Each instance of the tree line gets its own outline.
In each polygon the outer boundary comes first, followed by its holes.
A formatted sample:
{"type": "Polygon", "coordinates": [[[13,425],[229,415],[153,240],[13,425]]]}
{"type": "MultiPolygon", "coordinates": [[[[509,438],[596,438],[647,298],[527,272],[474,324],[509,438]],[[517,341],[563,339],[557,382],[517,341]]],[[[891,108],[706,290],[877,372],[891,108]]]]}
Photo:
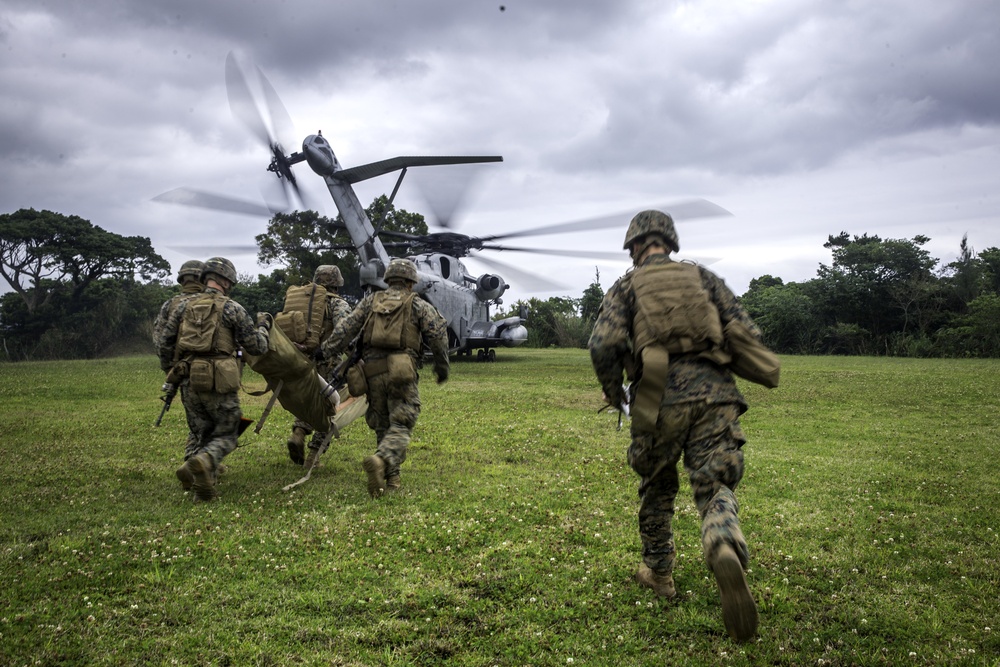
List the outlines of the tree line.
{"type": "MultiPolygon", "coordinates": [[[[823,245],[832,251],[831,265],[820,265],[813,280],[786,283],[779,277],[764,275],[754,279],[741,300],[761,329],[766,343],[778,353],[911,356],[1000,357],[1000,249],[993,247],[976,254],[964,237],[957,260],[942,266],[924,247],[929,238],[891,239],[840,232],[823,245]]],[[[14,290],[0,296],[0,359],[11,360],[97,357],[151,351],[151,325],[162,303],[178,291],[167,262],[155,252],[148,238],[119,236],[76,216],[26,209],[0,216],[0,274],[14,290]]],[[[268,274],[242,275],[232,295],[250,311],[280,312],[286,287],[307,282],[320,264],[336,264],[344,272],[347,298],[360,298],[357,259],[342,235],[344,226],[311,210],[273,216],[265,233],[256,237],[261,265],[280,265],[268,274]]],[[[515,316],[524,305],[529,313],[527,345],[535,347],[585,347],[604,295],[597,273],[580,298],[565,296],[518,301],[494,316],[515,316]]],[[[423,216],[392,207],[385,196],[379,196],[366,211],[381,229],[408,235],[427,234],[423,216]]],[[[404,257],[409,250],[406,243],[386,243],[391,255],[404,257]]]]}

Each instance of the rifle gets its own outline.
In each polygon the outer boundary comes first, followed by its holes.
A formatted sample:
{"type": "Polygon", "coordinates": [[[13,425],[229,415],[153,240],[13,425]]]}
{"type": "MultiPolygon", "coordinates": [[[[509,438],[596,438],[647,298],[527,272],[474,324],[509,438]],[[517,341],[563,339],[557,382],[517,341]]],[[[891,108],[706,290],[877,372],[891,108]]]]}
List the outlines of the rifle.
{"type": "Polygon", "coordinates": [[[163,394],[159,399],[165,403],[159,415],[154,424],[155,428],[161,426],[162,420],[167,412],[169,411],[171,404],[178,390],[178,384],[166,382],[162,387],[163,394]]]}
{"type": "Polygon", "coordinates": [[[349,353],[334,369],[330,375],[329,385],[337,392],[347,384],[346,374],[349,369],[361,361],[363,349],[362,350],[361,339],[362,333],[359,333],[349,346],[349,353]]]}

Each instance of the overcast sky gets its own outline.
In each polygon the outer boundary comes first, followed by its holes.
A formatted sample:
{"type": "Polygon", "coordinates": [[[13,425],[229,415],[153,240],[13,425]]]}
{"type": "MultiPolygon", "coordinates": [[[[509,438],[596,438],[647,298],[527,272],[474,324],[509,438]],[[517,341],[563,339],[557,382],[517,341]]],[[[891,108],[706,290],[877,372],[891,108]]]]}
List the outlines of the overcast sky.
{"type": "MultiPolygon", "coordinates": [[[[694,197],[709,199],[734,215],[679,224],[682,256],[719,259],[710,266],[740,295],[754,277],[770,273],[788,282],[809,280],[831,257],[823,242],[841,231],[892,238],[930,237],[930,253],[946,263],[955,259],[963,234],[977,251],[1000,244],[1000,4],[993,0],[693,0],[87,0],[0,0],[0,213],[31,207],[80,216],[114,233],[147,236],[175,269],[189,257],[171,245],[251,244],[268,220],[152,202],[152,197],[182,185],[260,202],[268,156],[230,111],[225,84],[225,58],[231,50],[264,71],[296,125],[289,150],[320,129],[346,168],[399,155],[499,154],[505,161],[478,170],[472,191],[454,222],[458,232],[487,235],[620,212],[620,229],[518,240],[523,246],[618,250],[632,213],[694,197]]],[[[508,252],[487,255],[564,283],[566,290],[539,293],[514,279],[507,299],[581,294],[598,270],[605,290],[628,266],[627,262],[572,260],[508,252]]],[[[409,170],[396,204],[428,215],[419,187],[431,167],[409,170]]],[[[337,214],[321,180],[303,164],[295,168],[308,193],[330,218],[337,214]]],[[[358,186],[363,204],[393,189],[394,174],[358,186]]],[[[230,255],[241,273],[270,272],[250,253],[230,255]]],[[[468,261],[476,274],[488,267],[468,261]]]]}

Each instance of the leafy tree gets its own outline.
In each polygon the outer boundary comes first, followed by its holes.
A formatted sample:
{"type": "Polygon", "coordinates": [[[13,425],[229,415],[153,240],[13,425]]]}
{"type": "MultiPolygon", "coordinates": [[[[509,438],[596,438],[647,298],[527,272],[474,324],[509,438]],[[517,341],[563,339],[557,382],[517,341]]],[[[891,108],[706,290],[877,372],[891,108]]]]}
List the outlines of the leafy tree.
{"type": "Polygon", "coordinates": [[[255,280],[248,274],[240,274],[238,283],[233,288],[231,294],[232,298],[242,305],[252,316],[259,312],[278,313],[283,309],[284,299],[288,287],[298,283],[288,282],[288,270],[279,268],[272,271],[270,275],[259,274],[255,280]]]}
{"type": "Polygon", "coordinates": [[[604,292],[600,284],[600,276],[599,269],[595,269],[595,280],[584,290],[582,298],[580,301],[580,311],[582,320],[589,325],[592,330],[604,297],[604,292]]]}
{"type": "Polygon", "coordinates": [[[954,356],[967,356],[1000,357],[1000,295],[993,293],[985,293],[970,302],[968,313],[956,318],[952,326],[943,328],[935,338],[942,353],[954,356]]]}
{"type": "Polygon", "coordinates": [[[991,247],[979,253],[978,260],[979,267],[981,271],[982,287],[983,290],[994,294],[1000,294],[1000,248],[995,247],[991,247]]]}
{"type": "Polygon", "coordinates": [[[777,352],[802,354],[812,352],[817,344],[820,333],[821,324],[816,314],[816,309],[810,296],[796,283],[785,285],[779,280],[768,281],[755,279],[741,301],[762,332],[765,344],[777,352]]]}
{"type": "Polygon", "coordinates": [[[148,238],[139,236],[125,237],[105,230],[77,216],[68,216],[44,210],[22,209],[12,214],[0,215],[0,273],[24,301],[30,315],[58,291],[69,289],[73,298],[79,298],[92,282],[105,278],[133,281],[138,277],[147,280],[166,277],[170,269],[169,263],[154,251],[148,238]]]}
{"type": "Polygon", "coordinates": [[[0,298],[5,354],[9,359],[94,357],[122,350],[149,350],[151,322],[170,291],[159,282],[170,270],[169,263],[154,251],[148,238],[136,236],[126,237],[105,230],[77,216],[69,216],[43,210],[22,209],[14,213],[0,216],[0,272],[15,291],[0,298]]]}
{"type": "Polygon", "coordinates": [[[969,246],[967,234],[962,237],[959,256],[955,261],[948,264],[943,271],[944,279],[950,287],[950,293],[956,302],[955,311],[966,312],[968,303],[974,299],[983,290],[983,264],[979,261],[970,245],[969,246]]]}
{"type": "Polygon", "coordinates": [[[876,345],[873,350],[883,349],[890,333],[903,330],[910,322],[910,309],[920,307],[920,299],[926,296],[926,285],[932,282],[932,270],[938,262],[922,247],[930,239],[919,234],[912,239],[886,239],[866,235],[850,237],[846,231],[836,236],[831,235],[823,246],[832,249],[833,261],[830,266],[821,265],[816,280],[810,289],[814,302],[820,305],[826,326],[853,324],[870,335],[876,345]]]}

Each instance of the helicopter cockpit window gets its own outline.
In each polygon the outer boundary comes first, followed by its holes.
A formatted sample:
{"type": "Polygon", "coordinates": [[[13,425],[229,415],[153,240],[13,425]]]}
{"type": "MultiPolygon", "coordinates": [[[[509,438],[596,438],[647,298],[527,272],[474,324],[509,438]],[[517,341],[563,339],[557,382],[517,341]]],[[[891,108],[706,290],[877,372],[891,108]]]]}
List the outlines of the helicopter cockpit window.
{"type": "Polygon", "coordinates": [[[451,272],[451,268],[449,260],[445,257],[440,257],[439,260],[440,264],[441,274],[444,279],[449,279],[451,272]]]}

